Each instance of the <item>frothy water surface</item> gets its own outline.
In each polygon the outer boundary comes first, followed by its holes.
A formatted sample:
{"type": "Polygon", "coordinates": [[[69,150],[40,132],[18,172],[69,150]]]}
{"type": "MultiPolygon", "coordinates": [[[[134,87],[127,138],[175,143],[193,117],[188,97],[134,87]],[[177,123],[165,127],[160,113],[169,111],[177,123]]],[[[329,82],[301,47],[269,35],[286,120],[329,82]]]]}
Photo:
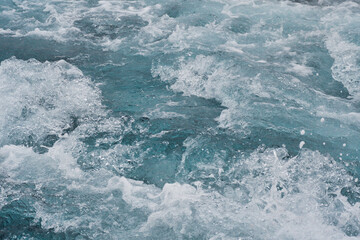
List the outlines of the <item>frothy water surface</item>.
{"type": "Polygon", "coordinates": [[[360,6],[358,1],[249,1],[217,0],[195,1],[35,0],[4,0],[0,5],[0,239],[318,239],[358,239],[360,235],[360,166],[359,162],[360,122],[360,6]]]}

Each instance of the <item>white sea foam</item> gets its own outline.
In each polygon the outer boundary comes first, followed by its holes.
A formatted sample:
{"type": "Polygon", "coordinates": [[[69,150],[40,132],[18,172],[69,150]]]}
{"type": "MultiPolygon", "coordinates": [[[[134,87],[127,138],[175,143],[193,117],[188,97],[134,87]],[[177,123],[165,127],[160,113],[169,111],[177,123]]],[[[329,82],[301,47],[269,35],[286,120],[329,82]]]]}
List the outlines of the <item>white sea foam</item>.
{"type": "Polygon", "coordinates": [[[27,61],[19,60],[12,58],[2,62],[0,66],[0,106],[1,110],[0,117],[0,143],[3,144],[9,141],[16,143],[19,141],[37,141],[49,135],[61,135],[65,129],[74,128],[73,121],[82,121],[87,118],[98,117],[105,114],[102,106],[99,91],[91,82],[88,78],[84,76],[80,70],[72,65],[62,60],[54,63],[47,62],[43,63],[37,61],[33,59],[27,61]]]}
{"type": "Polygon", "coordinates": [[[334,78],[340,82],[342,82],[352,95],[358,99],[359,95],[358,91],[359,87],[360,80],[359,75],[360,71],[360,67],[357,62],[360,51],[360,46],[348,42],[343,40],[337,32],[336,32],[329,36],[326,42],[326,45],[335,61],[332,67],[332,74],[334,78]]]}
{"type": "Polygon", "coordinates": [[[92,5],[83,0],[74,2],[66,1],[49,0],[47,1],[28,1],[16,2],[17,10],[9,12],[2,11],[2,15],[9,20],[8,29],[0,31],[1,34],[5,34],[14,37],[29,37],[42,38],[52,40],[63,43],[70,41],[79,41],[88,42],[95,45],[100,46],[105,50],[116,51],[122,43],[122,39],[128,36],[118,36],[110,39],[109,35],[114,33],[121,28],[122,21],[122,17],[137,16],[145,21],[151,21],[152,17],[151,12],[152,8],[156,9],[158,6],[146,6],[140,2],[101,1],[92,5]],[[109,15],[115,29],[109,33],[106,29],[109,25],[109,15]],[[34,18],[32,14],[34,10],[42,13],[42,18],[34,18]]]}
{"type": "Polygon", "coordinates": [[[288,159],[286,149],[271,149],[254,151],[249,157],[238,159],[230,169],[219,173],[225,176],[232,176],[222,192],[202,187],[194,182],[194,185],[174,183],[164,185],[162,189],[144,183],[117,176],[112,173],[102,170],[85,173],[73,166],[75,160],[58,148],[57,153],[46,153],[42,156],[25,147],[15,146],[0,147],[0,166],[4,171],[0,174],[13,183],[3,187],[18,186],[15,190],[7,189],[3,192],[13,191],[11,195],[19,198],[27,193],[17,190],[23,183],[36,185],[34,194],[44,200],[35,202],[37,219],[42,219],[42,227],[63,231],[75,228],[84,230],[83,234],[89,237],[113,238],[119,235],[132,237],[137,232],[139,237],[149,237],[155,234],[167,234],[179,238],[194,238],[198,237],[228,239],[291,239],[295,238],[312,239],[352,239],[344,234],[342,228],[349,232],[359,231],[359,212],[357,207],[349,204],[340,192],[343,187],[355,188],[355,181],[334,160],[315,151],[303,150],[299,156],[288,159]],[[128,228],[124,229],[120,219],[125,217],[128,228]],[[56,202],[49,197],[48,188],[57,198],[56,202]],[[69,196],[75,197],[71,205],[66,201],[69,196]],[[68,173],[76,171],[75,176],[68,173]],[[115,220],[107,222],[108,217],[115,220]],[[65,164],[70,167],[61,168],[65,164]],[[155,232],[160,228],[162,232],[155,232]],[[77,215],[78,210],[81,214],[77,215]]]}
{"type": "MultiPolygon", "coordinates": [[[[300,154],[290,157],[285,148],[259,148],[246,157],[242,152],[232,157],[232,162],[225,162],[227,152],[213,149],[213,154],[194,162],[192,156],[205,151],[199,142],[201,137],[190,137],[181,145],[184,149],[177,173],[182,182],[167,183],[160,187],[125,177],[128,170],[141,165],[152,149],[140,149],[141,141],[133,145],[120,144],[126,134],[136,130],[139,136],[149,131],[137,126],[133,129],[134,120],[129,117],[110,117],[102,104],[99,89],[76,67],[64,61],[53,62],[25,61],[12,58],[0,63],[0,207],[5,206],[13,201],[30,199],[28,204],[35,209],[35,221],[40,221],[42,228],[62,232],[75,232],[89,239],[138,239],[166,237],[173,239],[349,239],[360,232],[359,204],[349,199],[359,192],[356,182],[343,166],[327,155],[309,149],[313,141],[295,141],[300,154]],[[46,147],[48,151],[40,152],[33,146],[43,143],[48,136],[60,138],[46,147]],[[346,189],[350,189],[350,196],[346,197],[346,189]]],[[[138,54],[149,55],[159,50],[167,56],[163,59],[154,59],[152,73],[168,83],[173,91],[209,99],[215,99],[226,107],[217,118],[220,127],[233,129],[246,136],[254,121],[268,129],[298,134],[301,129],[309,129],[304,138],[313,133],[326,137],[352,136],[358,133],[352,128],[358,126],[360,117],[353,102],[329,95],[305,81],[317,70],[319,59],[314,60],[310,49],[315,46],[320,48],[325,35],[325,45],[333,59],[332,77],[342,83],[354,97],[358,96],[358,45],[342,32],[356,25],[358,5],[350,2],[334,7],[323,8],[286,2],[243,1],[225,0],[211,2],[220,6],[215,19],[199,25],[186,23],[184,15],[169,17],[164,3],[147,6],[145,2],[131,1],[99,1],[91,7],[86,7],[87,1],[57,1],[16,1],[19,11],[2,12],[3,16],[8,16],[12,24],[0,29],[0,34],[7,37],[32,36],[63,42],[78,40],[91,43],[104,50],[116,51],[131,41],[138,54]],[[131,34],[121,34],[122,21],[129,16],[138,22],[131,34]],[[29,18],[22,14],[34,9],[44,9],[45,20],[29,18]],[[230,28],[235,21],[243,25],[241,30],[230,28]],[[352,127],[338,128],[339,121],[352,127]],[[178,56],[181,51],[187,52],[182,57],[178,56]],[[116,31],[121,32],[110,37],[116,31]]],[[[151,109],[146,116],[161,119],[181,117],[186,120],[187,115],[169,111],[174,104],[169,102],[168,107],[151,109]]],[[[342,151],[357,147],[353,143],[339,143],[342,151]]],[[[149,137],[160,138],[169,135],[171,131],[162,131],[149,137]]],[[[331,139],[326,139],[326,146],[333,144],[331,139]]]]}
{"type": "Polygon", "coordinates": [[[357,99],[360,97],[358,92],[360,79],[359,77],[360,69],[358,58],[360,52],[360,44],[349,41],[349,36],[351,40],[352,29],[360,24],[360,15],[359,13],[360,5],[354,2],[348,1],[330,9],[334,10],[330,12],[321,19],[323,24],[326,26],[327,30],[326,46],[334,61],[333,65],[331,69],[333,78],[340,82],[342,82],[351,94],[357,99]]]}

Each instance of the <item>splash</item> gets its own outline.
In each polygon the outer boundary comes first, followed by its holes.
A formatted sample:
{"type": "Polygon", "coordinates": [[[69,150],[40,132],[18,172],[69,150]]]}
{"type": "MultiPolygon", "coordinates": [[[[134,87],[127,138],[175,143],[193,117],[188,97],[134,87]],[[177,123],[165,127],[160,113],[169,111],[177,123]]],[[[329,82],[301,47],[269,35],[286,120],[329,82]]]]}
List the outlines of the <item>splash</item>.
{"type": "Polygon", "coordinates": [[[0,238],[9,239],[305,239],[358,239],[360,232],[359,143],[359,32],[359,1],[235,1],[229,0],[187,1],[63,1],[59,0],[33,1],[6,1],[0,3],[0,102],[0,238]]]}

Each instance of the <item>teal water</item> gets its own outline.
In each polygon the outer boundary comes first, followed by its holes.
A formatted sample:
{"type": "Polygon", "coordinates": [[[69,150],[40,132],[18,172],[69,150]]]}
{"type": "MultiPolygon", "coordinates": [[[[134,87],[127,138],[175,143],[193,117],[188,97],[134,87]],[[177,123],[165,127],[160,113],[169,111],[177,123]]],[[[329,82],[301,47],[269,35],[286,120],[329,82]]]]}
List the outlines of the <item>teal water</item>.
{"type": "Polygon", "coordinates": [[[360,6],[358,1],[306,1],[212,0],[192,1],[48,0],[2,0],[0,7],[0,239],[324,239],[358,239],[360,235],[360,153],[360,6]]]}

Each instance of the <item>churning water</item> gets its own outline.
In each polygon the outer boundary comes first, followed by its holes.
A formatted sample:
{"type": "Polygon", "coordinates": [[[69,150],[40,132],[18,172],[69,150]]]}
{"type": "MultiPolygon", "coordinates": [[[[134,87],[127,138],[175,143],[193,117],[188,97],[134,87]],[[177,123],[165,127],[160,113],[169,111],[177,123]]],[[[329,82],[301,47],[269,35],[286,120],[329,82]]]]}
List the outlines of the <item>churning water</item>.
{"type": "Polygon", "coordinates": [[[145,0],[141,1],[103,0],[0,0],[0,239],[249,239],[360,239],[360,1],[198,0],[145,0]]]}

